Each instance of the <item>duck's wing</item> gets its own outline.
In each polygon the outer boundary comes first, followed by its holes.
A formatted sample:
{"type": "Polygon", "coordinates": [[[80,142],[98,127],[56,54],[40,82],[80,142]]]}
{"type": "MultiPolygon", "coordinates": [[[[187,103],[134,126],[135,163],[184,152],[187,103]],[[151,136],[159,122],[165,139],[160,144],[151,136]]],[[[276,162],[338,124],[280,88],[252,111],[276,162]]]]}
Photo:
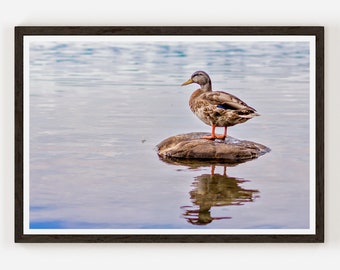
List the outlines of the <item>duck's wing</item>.
{"type": "Polygon", "coordinates": [[[231,94],[221,91],[214,91],[210,92],[206,92],[204,98],[205,100],[211,104],[216,105],[220,108],[227,109],[232,109],[237,110],[241,109],[251,110],[255,112],[256,110],[248,105],[237,97],[231,94]]]}

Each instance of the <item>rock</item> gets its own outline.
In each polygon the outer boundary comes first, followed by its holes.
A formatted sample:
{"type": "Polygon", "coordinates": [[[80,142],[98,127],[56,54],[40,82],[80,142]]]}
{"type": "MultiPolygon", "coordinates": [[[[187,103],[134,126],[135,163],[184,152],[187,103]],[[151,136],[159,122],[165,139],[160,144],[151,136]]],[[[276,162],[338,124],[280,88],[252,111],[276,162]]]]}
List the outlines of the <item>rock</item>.
{"type": "Polygon", "coordinates": [[[164,159],[180,159],[203,160],[208,160],[221,161],[231,163],[239,163],[256,158],[270,151],[269,148],[261,144],[249,141],[237,139],[229,136],[224,140],[211,140],[201,139],[202,136],[207,136],[211,134],[200,132],[189,133],[177,135],[167,138],[157,145],[158,155],[164,159]]]}

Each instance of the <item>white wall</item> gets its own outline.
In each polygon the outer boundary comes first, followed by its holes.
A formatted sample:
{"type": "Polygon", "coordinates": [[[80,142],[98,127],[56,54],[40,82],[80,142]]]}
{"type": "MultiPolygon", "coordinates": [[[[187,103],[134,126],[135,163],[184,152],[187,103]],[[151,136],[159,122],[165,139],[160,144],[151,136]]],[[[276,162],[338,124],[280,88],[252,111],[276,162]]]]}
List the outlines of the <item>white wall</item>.
{"type": "Polygon", "coordinates": [[[1,35],[0,40],[0,159],[0,261],[1,269],[79,269],[131,269],[144,266],[150,269],[160,269],[177,265],[184,269],[212,269],[216,267],[246,269],[273,269],[321,267],[338,263],[340,247],[340,167],[338,163],[338,157],[340,129],[339,120],[340,108],[340,14],[337,2],[333,0],[316,1],[306,0],[297,0],[274,1],[270,0],[202,1],[181,1],[177,0],[165,1],[150,0],[134,1],[129,0],[119,1],[109,0],[85,1],[57,0],[53,1],[41,0],[12,0],[0,2],[1,35]],[[45,26],[58,25],[62,26],[71,25],[179,25],[219,25],[223,26],[288,25],[314,25],[325,26],[326,62],[325,124],[326,168],[326,244],[164,244],[14,244],[14,164],[13,160],[14,116],[14,27],[18,25],[28,25],[45,26]]]}

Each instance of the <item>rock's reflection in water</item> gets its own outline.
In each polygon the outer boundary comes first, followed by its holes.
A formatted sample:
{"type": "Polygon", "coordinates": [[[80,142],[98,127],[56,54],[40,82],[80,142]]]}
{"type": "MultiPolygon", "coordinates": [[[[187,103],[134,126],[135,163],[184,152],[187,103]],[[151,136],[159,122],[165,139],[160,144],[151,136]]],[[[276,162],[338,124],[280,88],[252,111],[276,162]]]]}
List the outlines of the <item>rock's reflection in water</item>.
{"type": "Polygon", "coordinates": [[[189,192],[190,198],[192,205],[187,205],[180,207],[183,211],[182,216],[190,223],[194,225],[205,225],[210,223],[215,220],[231,219],[231,216],[213,216],[211,212],[213,208],[218,207],[237,206],[241,206],[248,202],[253,202],[255,199],[260,197],[259,195],[260,191],[255,189],[247,189],[242,187],[242,183],[249,182],[251,181],[239,177],[235,177],[227,175],[227,169],[249,161],[245,161],[232,163],[226,163],[215,160],[202,160],[180,159],[164,158],[160,157],[161,160],[166,163],[179,166],[185,166],[193,170],[200,170],[206,168],[210,168],[210,173],[207,173],[194,177],[194,181],[189,192]]]}
{"type": "Polygon", "coordinates": [[[227,176],[227,166],[223,165],[223,174],[215,173],[215,165],[211,165],[211,174],[205,174],[195,177],[195,180],[192,185],[193,189],[189,192],[191,200],[193,204],[192,206],[183,206],[184,211],[183,216],[190,223],[196,225],[205,225],[210,223],[215,220],[230,219],[233,217],[225,216],[213,217],[211,214],[211,208],[216,207],[235,205],[242,205],[247,202],[251,202],[258,197],[259,190],[245,189],[239,185],[250,180],[227,176]]]}

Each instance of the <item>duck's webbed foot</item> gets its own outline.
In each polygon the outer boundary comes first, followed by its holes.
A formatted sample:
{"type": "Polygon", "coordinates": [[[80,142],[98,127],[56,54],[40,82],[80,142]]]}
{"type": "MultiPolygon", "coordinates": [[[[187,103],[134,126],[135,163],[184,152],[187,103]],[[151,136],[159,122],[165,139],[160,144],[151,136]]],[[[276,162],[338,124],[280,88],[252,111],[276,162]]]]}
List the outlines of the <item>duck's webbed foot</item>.
{"type": "Polygon", "coordinates": [[[224,140],[226,137],[226,135],[222,134],[224,135],[215,135],[215,138],[218,139],[224,140]]]}
{"type": "Polygon", "coordinates": [[[214,140],[217,138],[211,135],[209,136],[203,136],[200,138],[210,140],[214,140]]]}

